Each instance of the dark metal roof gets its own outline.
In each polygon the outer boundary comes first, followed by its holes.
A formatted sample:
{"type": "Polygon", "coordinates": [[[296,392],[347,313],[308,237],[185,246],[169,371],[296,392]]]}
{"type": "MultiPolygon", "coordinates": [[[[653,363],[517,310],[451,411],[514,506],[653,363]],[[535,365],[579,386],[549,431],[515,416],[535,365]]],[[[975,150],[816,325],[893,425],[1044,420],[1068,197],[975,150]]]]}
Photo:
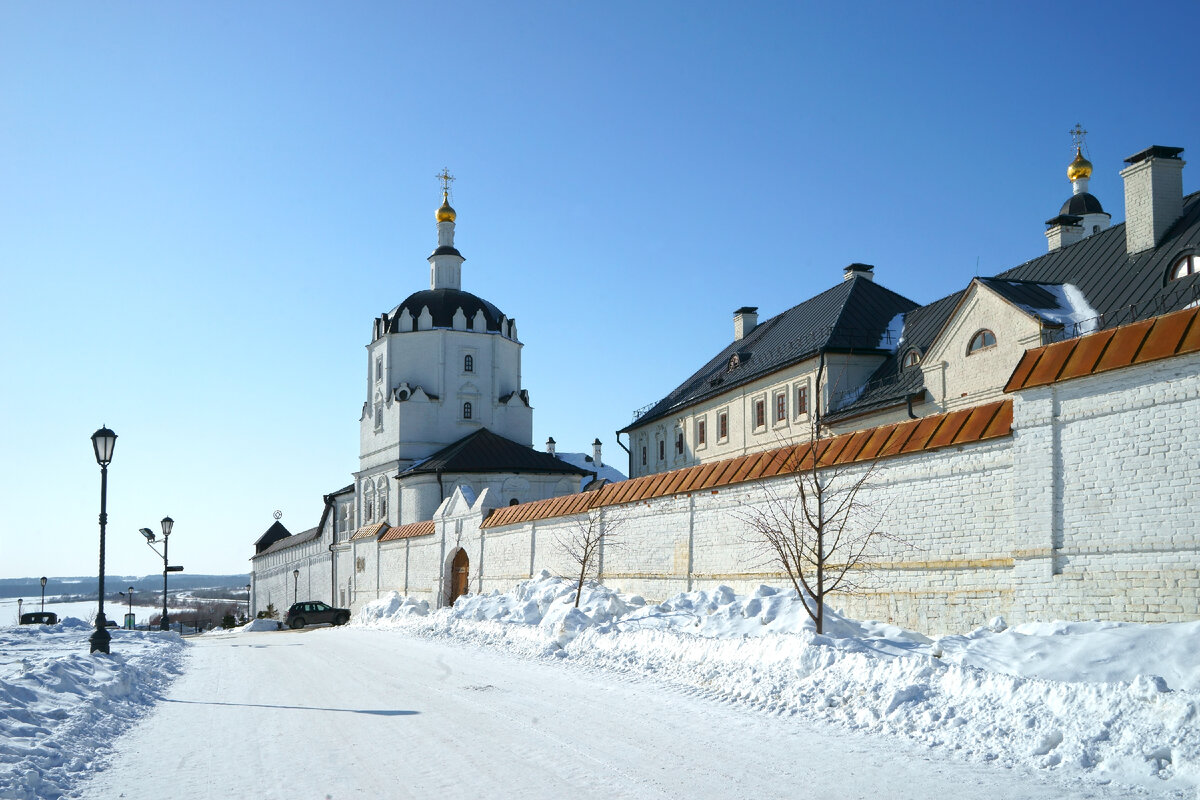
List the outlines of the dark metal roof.
{"type": "Polygon", "coordinates": [[[1084,192],[1074,195],[1063,204],[1060,210],[1060,215],[1071,215],[1075,216],[1096,213],[1105,213],[1098,199],[1090,193],[1084,192]]]}
{"type": "Polygon", "coordinates": [[[455,247],[448,245],[441,245],[432,252],[430,257],[445,255],[453,255],[462,258],[461,254],[455,247]]]}
{"type": "Polygon", "coordinates": [[[413,318],[419,317],[423,309],[428,308],[435,328],[452,328],[454,313],[461,308],[470,327],[478,310],[483,310],[487,330],[497,332],[501,331],[501,319],[504,315],[495,305],[468,292],[452,289],[432,289],[415,292],[390,312],[382,315],[377,322],[376,328],[384,333],[409,332],[400,330],[399,325],[401,312],[407,309],[413,318]]]}
{"type": "MultiPolygon", "coordinates": [[[[1168,230],[1159,246],[1130,256],[1126,251],[1125,223],[1120,223],[1080,241],[1038,257],[996,275],[994,280],[1052,285],[1073,284],[1099,316],[1087,324],[1066,325],[1060,335],[1067,338],[1095,329],[1104,329],[1178,310],[1200,297],[1200,282],[1197,275],[1170,281],[1170,270],[1180,255],[1200,250],[1200,191],[1183,197],[1183,214],[1168,230]]],[[[907,314],[901,347],[877,369],[864,391],[839,403],[834,399],[833,412],[824,418],[830,421],[855,415],[871,409],[871,404],[894,404],[924,385],[913,383],[912,373],[919,375],[919,369],[900,370],[901,356],[914,346],[924,355],[967,290],[962,290],[907,314]]],[[[980,279],[994,289],[993,279],[980,279]]]]}
{"type": "Polygon", "coordinates": [[[548,454],[517,443],[493,433],[485,428],[481,428],[399,473],[398,477],[420,474],[437,473],[529,473],[583,475],[590,473],[548,454]]]}
{"type": "Polygon", "coordinates": [[[281,522],[275,521],[255,543],[256,553],[262,553],[273,544],[282,539],[293,536],[281,522]]]}
{"type": "Polygon", "coordinates": [[[690,377],[620,432],[625,432],[814,356],[823,351],[850,352],[887,355],[897,344],[886,340],[890,322],[898,315],[917,307],[916,303],[864,277],[857,275],[786,311],[761,323],[740,340],[733,341],[690,377]],[[730,367],[736,354],[737,366],[730,367]]]}
{"type": "Polygon", "coordinates": [[[310,529],[287,537],[276,541],[268,547],[257,552],[256,555],[269,554],[300,545],[313,540],[320,536],[320,528],[312,528],[310,529]]]}

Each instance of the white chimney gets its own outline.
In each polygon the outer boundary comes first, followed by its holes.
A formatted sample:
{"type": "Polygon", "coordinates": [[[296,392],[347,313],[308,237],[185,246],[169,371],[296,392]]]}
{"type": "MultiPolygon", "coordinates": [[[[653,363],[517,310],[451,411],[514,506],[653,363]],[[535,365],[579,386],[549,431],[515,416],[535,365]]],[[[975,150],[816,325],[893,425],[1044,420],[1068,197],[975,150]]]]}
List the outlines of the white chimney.
{"type": "Polygon", "coordinates": [[[556,441],[551,437],[547,439],[546,446],[546,452],[551,455],[556,455],[556,441]]]}
{"type": "Polygon", "coordinates": [[[844,281],[850,280],[857,276],[873,282],[874,276],[874,265],[859,263],[853,263],[844,268],[844,281]]]}
{"type": "Polygon", "coordinates": [[[1121,171],[1125,187],[1126,231],[1127,254],[1139,253],[1159,245],[1168,229],[1182,214],[1182,169],[1185,163],[1179,156],[1184,148],[1153,146],[1126,159],[1128,167],[1121,171]]]}
{"type": "Polygon", "coordinates": [[[1050,226],[1045,233],[1048,241],[1048,250],[1052,252],[1079,241],[1085,236],[1085,232],[1081,224],[1083,217],[1075,215],[1064,214],[1046,221],[1046,225],[1050,226]]]}
{"type": "Polygon", "coordinates": [[[602,444],[598,438],[596,438],[593,443],[593,463],[596,468],[599,468],[603,466],[601,455],[601,450],[602,444]]]}
{"type": "Polygon", "coordinates": [[[742,307],[734,312],[734,325],[735,341],[743,339],[748,334],[757,326],[758,320],[757,307],[742,307]]]}

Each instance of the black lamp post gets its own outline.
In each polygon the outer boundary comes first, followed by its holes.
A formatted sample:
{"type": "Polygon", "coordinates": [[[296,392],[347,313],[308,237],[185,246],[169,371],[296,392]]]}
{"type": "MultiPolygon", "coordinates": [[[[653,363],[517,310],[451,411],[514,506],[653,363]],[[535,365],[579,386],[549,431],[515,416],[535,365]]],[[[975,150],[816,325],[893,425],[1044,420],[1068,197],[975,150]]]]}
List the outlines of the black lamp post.
{"type": "Polygon", "coordinates": [[[41,611],[44,612],[44,605],[45,587],[47,582],[47,578],[43,576],[40,580],[41,588],[41,611]]]}
{"type": "Polygon", "coordinates": [[[298,602],[298,579],[300,572],[297,568],[293,570],[294,582],[294,596],[293,603],[298,602]]]}
{"type": "MultiPolygon", "coordinates": [[[[172,571],[168,565],[168,549],[169,537],[173,529],[173,519],[168,516],[161,520],[163,550],[160,554],[163,559],[164,566],[163,573],[163,608],[160,623],[160,629],[164,631],[169,630],[169,624],[167,603],[168,581],[168,573],[172,571]]],[[[148,546],[157,553],[158,552],[154,545],[157,540],[153,531],[147,528],[143,528],[138,531],[146,538],[148,546]]],[[[183,569],[179,566],[176,571],[183,569]]]]}
{"type": "Polygon", "coordinates": [[[21,618],[23,615],[23,599],[19,598],[18,601],[18,619],[19,625],[21,622],[21,618]]]}
{"type": "Polygon", "coordinates": [[[111,636],[107,629],[107,623],[104,612],[105,535],[107,521],[106,504],[107,478],[107,468],[112,459],[117,435],[104,425],[91,436],[97,462],[101,468],[101,504],[99,517],[100,535],[98,597],[98,611],[95,623],[95,630],[89,639],[91,654],[99,651],[106,654],[110,652],[110,642],[111,636]]]}
{"type": "Polygon", "coordinates": [[[246,619],[249,620],[250,618],[251,602],[251,593],[252,585],[247,583],[246,587],[247,594],[247,600],[246,619]]]}

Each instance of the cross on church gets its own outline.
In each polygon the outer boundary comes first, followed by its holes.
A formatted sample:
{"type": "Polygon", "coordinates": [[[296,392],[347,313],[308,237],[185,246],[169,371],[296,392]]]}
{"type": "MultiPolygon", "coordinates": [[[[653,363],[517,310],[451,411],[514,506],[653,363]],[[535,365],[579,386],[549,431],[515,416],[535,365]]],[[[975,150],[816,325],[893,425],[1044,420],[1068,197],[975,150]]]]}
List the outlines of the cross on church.
{"type": "Polygon", "coordinates": [[[1069,132],[1072,137],[1073,142],[1072,147],[1081,150],[1084,145],[1084,138],[1088,132],[1081,127],[1081,124],[1077,123],[1074,129],[1069,132]]]}
{"type": "Polygon", "coordinates": [[[442,172],[434,177],[438,178],[442,183],[442,188],[444,192],[448,192],[451,183],[455,180],[454,176],[450,175],[447,168],[444,167],[442,172]]]}

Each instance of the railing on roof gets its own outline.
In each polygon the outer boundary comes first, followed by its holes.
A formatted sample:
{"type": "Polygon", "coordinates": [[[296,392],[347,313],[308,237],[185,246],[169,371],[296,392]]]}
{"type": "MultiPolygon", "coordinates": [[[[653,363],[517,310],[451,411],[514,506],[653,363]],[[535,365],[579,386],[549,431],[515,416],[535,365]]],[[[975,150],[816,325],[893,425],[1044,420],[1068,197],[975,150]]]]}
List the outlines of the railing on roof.
{"type": "Polygon", "coordinates": [[[633,412],[632,421],[635,422],[647,413],[659,403],[656,401],[648,404],[638,409],[633,412]]]}

